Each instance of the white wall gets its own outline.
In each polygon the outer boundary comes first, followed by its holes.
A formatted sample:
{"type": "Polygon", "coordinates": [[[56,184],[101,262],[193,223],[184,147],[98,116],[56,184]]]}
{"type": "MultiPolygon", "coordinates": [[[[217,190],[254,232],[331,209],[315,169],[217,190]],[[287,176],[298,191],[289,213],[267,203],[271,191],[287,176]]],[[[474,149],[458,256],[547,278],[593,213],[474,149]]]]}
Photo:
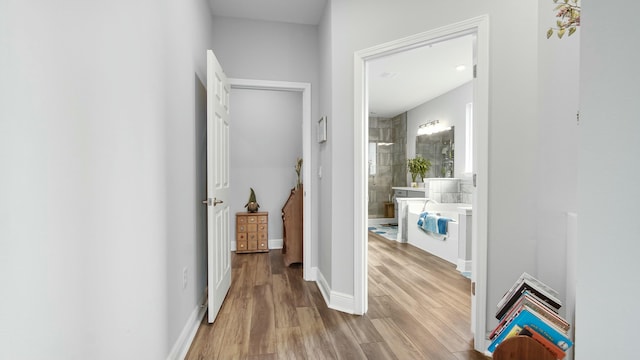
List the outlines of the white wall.
{"type": "Polygon", "coordinates": [[[640,291],[637,281],[640,225],[636,203],[640,196],[640,170],[637,165],[640,150],[637,100],[640,96],[637,65],[640,61],[640,49],[636,46],[639,33],[635,18],[640,9],[640,4],[632,1],[615,0],[606,2],[584,1],[581,30],[580,108],[579,181],[578,194],[578,255],[576,321],[576,358],[582,360],[613,358],[620,359],[633,359],[639,357],[635,332],[637,315],[634,310],[640,291]]]}
{"type": "MultiPolygon", "coordinates": [[[[487,311],[489,315],[488,327],[494,327],[490,315],[500,297],[522,271],[535,268],[535,257],[505,257],[497,254],[512,253],[535,254],[535,226],[530,220],[535,214],[535,198],[537,185],[533,164],[536,160],[537,130],[537,80],[538,2],[533,0],[509,2],[495,0],[451,2],[418,2],[406,0],[392,2],[355,0],[331,3],[332,31],[335,35],[332,49],[331,108],[332,125],[328,136],[333,139],[331,161],[332,175],[332,271],[341,275],[332,278],[331,287],[337,291],[353,295],[353,199],[353,129],[353,55],[355,51],[485,14],[490,16],[490,42],[489,207],[489,254],[487,311]]],[[[319,225],[323,226],[328,222],[324,219],[319,225]]]]}
{"type": "MultiPolygon", "coordinates": [[[[230,163],[231,201],[231,213],[246,212],[244,206],[247,202],[250,194],[250,188],[254,189],[257,201],[260,205],[259,211],[269,212],[269,221],[268,234],[269,240],[283,240],[282,208],[296,182],[295,166],[297,158],[302,158],[302,94],[297,92],[239,89],[231,89],[230,163]]],[[[230,223],[235,229],[235,216],[230,223]]]]}
{"type": "Polygon", "coordinates": [[[214,24],[214,39],[215,51],[228,76],[234,78],[304,82],[315,83],[317,79],[318,53],[318,35],[316,26],[271,22],[221,17],[216,16],[214,24]]]}
{"type": "Polygon", "coordinates": [[[464,177],[465,159],[466,109],[466,104],[473,101],[473,88],[472,81],[458,87],[442,95],[412,109],[407,112],[407,158],[411,158],[415,157],[417,131],[420,125],[435,120],[439,120],[443,127],[455,126],[454,133],[455,152],[454,155],[454,177],[460,178],[464,177]]]}
{"type": "Polygon", "coordinates": [[[73,1],[3,1],[0,5],[0,151],[0,282],[3,286],[0,304],[0,358],[25,359],[165,359],[204,292],[204,277],[194,273],[203,266],[198,239],[198,192],[197,183],[198,124],[203,104],[196,98],[197,78],[204,79],[205,51],[212,30],[208,7],[204,1],[114,1],[84,4],[73,1]],[[189,272],[187,289],[182,289],[182,270],[185,266],[189,272]]]}
{"type": "Polygon", "coordinates": [[[160,73],[165,75],[165,99],[163,99],[166,121],[164,156],[164,173],[167,183],[165,213],[165,225],[167,240],[166,272],[168,307],[168,333],[165,342],[169,348],[175,344],[189,318],[202,302],[206,286],[206,257],[204,253],[206,241],[206,211],[201,203],[206,190],[206,176],[201,167],[206,161],[206,149],[203,131],[206,127],[206,111],[201,86],[206,83],[206,50],[212,48],[212,19],[207,2],[200,0],[181,1],[171,0],[166,6],[168,20],[157,40],[166,44],[166,63],[160,73]],[[187,288],[183,289],[183,271],[186,267],[188,274],[187,288]]]}
{"type": "MultiPolygon", "coordinates": [[[[325,279],[331,284],[332,274],[331,270],[332,252],[331,238],[332,234],[332,173],[331,160],[333,139],[328,137],[328,141],[319,145],[316,166],[312,174],[318,178],[317,204],[318,214],[317,223],[318,267],[325,279]]],[[[328,1],[319,28],[319,34],[320,62],[319,66],[320,76],[320,116],[328,115],[328,134],[332,130],[334,119],[331,115],[332,103],[331,93],[332,89],[332,76],[333,62],[332,64],[334,36],[331,26],[332,22],[331,10],[332,6],[331,1],[328,1]]]]}
{"type": "MultiPolygon", "coordinates": [[[[575,286],[575,284],[565,284],[565,277],[567,222],[566,213],[577,211],[577,191],[578,127],[576,117],[578,109],[580,55],[579,57],[580,30],[573,35],[559,40],[556,36],[546,39],[546,30],[556,23],[555,4],[551,1],[540,1],[539,5],[538,58],[539,74],[538,78],[539,136],[537,146],[537,161],[534,165],[538,185],[536,189],[537,197],[536,233],[537,243],[535,275],[560,293],[560,299],[566,304],[566,286],[575,286]]],[[[561,310],[562,314],[568,306],[564,306],[561,310]]]]}

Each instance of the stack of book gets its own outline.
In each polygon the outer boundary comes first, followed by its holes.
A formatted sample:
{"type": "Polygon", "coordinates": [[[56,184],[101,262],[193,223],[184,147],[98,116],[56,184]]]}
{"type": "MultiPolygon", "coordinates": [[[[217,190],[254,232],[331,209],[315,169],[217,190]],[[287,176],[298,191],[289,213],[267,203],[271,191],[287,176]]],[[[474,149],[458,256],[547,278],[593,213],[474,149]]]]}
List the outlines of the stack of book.
{"type": "Polygon", "coordinates": [[[568,335],[570,324],[557,313],[562,305],[557,292],[537,279],[525,272],[520,277],[498,303],[496,317],[500,322],[490,335],[492,342],[486,351],[491,355],[500,343],[511,336],[522,335],[529,336],[538,341],[559,359],[564,359],[566,352],[573,344],[568,335]]]}

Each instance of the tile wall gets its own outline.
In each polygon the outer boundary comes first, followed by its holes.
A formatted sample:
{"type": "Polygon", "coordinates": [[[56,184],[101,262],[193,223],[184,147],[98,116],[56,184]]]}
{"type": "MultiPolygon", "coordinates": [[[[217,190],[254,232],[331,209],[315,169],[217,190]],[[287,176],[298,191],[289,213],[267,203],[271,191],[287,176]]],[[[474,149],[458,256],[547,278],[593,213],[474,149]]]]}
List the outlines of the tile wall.
{"type": "Polygon", "coordinates": [[[459,203],[472,204],[472,199],[473,187],[471,179],[445,178],[429,178],[429,198],[441,203],[459,203]]]}
{"type": "MultiPolygon", "coordinates": [[[[377,143],[376,174],[368,177],[369,193],[368,214],[369,218],[385,218],[385,203],[390,201],[393,186],[403,187],[407,185],[406,149],[407,137],[407,114],[403,113],[393,118],[369,117],[369,142],[377,143]]],[[[429,196],[439,202],[450,203],[472,203],[472,179],[454,179],[431,178],[429,196]]]]}
{"type": "Polygon", "coordinates": [[[369,193],[368,214],[370,218],[378,218],[385,217],[385,202],[389,202],[392,194],[391,186],[406,186],[406,112],[393,118],[369,117],[369,142],[377,143],[376,174],[368,177],[369,193]]]}
{"type": "Polygon", "coordinates": [[[429,181],[429,193],[428,197],[431,199],[441,203],[460,203],[461,196],[460,189],[460,179],[432,178],[429,181]]]}

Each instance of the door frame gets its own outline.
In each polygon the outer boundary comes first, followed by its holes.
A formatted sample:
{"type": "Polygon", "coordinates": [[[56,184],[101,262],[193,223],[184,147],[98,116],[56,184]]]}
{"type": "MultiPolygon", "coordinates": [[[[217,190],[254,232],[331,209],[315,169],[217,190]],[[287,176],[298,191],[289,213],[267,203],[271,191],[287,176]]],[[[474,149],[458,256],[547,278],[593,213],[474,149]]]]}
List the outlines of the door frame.
{"type": "Polygon", "coordinates": [[[472,280],[475,284],[475,295],[472,299],[472,321],[474,336],[474,346],[476,350],[484,352],[486,340],[487,259],[488,163],[489,45],[489,17],[485,15],[478,17],[379,45],[356,52],[354,57],[354,223],[354,309],[357,314],[365,314],[368,307],[368,278],[367,263],[368,259],[367,240],[367,161],[368,153],[365,146],[368,142],[368,104],[367,61],[467,34],[476,34],[476,75],[473,88],[474,108],[474,166],[473,171],[476,178],[476,190],[473,201],[473,267],[472,280]]]}
{"type": "Polygon", "coordinates": [[[277,91],[302,92],[302,119],[303,165],[302,171],[303,177],[303,182],[309,186],[304,185],[303,202],[303,276],[304,280],[309,281],[315,280],[315,275],[312,271],[312,259],[313,257],[311,244],[312,212],[309,193],[314,187],[311,169],[311,84],[302,82],[292,82],[246,79],[228,78],[232,89],[241,89],[264,90],[277,91]]]}

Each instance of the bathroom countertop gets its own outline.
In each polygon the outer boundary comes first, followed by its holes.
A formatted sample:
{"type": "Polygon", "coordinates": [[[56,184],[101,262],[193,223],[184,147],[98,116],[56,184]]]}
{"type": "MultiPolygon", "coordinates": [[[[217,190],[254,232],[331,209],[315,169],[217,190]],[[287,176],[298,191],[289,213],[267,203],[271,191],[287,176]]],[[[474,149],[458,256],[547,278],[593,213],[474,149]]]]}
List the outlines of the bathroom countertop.
{"type": "Polygon", "coordinates": [[[423,187],[392,187],[393,190],[401,190],[414,191],[418,191],[425,192],[429,189],[427,189],[423,187]]]}

